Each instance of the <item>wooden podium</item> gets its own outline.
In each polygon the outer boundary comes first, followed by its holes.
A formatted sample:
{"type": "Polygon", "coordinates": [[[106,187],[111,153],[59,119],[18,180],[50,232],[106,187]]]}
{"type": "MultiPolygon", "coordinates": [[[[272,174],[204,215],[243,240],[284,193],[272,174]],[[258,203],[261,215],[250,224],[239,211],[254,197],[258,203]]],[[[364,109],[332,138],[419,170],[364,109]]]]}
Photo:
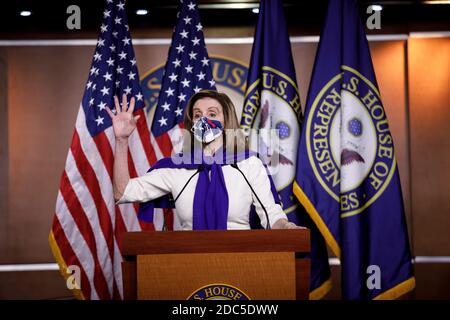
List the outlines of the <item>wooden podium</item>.
{"type": "Polygon", "coordinates": [[[290,230],[257,230],[201,231],[143,232],[131,232],[123,234],[122,243],[122,252],[125,259],[122,263],[124,298],[128,300],[160,300],[213,299],[225,285],[222,294],[232,299],[246,297],[253,300],[285,300],[308,299],[309,289],[310,259],[304,257],[310,252],[310,234],[308,229],[292,229],[290,230]],[[206,287],[204,296],[199,292],[206,287]]]}

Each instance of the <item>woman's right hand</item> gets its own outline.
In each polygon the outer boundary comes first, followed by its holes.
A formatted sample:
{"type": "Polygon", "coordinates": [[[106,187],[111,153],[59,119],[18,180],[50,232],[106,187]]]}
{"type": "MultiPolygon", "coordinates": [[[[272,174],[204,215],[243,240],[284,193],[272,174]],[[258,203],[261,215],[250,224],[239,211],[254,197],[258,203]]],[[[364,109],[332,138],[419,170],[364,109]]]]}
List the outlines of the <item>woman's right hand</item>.
{"type": "Polygon", "coordinates": [[[114,100],[116,113],[115,114],[111,111],[109,107],[105,107],[108,113],[112,119],[113,128],[116,140],[126,140],[131,135],[133,131],[136,127],[137,121],[140,116],[133,116],[133,113],[135,105],[135,99],[133,96],[130,100],[130,105],[127,111],[127,97],[124,93],[122,99],[122,104],[120,104],[117,96],[114,96],[114,100]]]}

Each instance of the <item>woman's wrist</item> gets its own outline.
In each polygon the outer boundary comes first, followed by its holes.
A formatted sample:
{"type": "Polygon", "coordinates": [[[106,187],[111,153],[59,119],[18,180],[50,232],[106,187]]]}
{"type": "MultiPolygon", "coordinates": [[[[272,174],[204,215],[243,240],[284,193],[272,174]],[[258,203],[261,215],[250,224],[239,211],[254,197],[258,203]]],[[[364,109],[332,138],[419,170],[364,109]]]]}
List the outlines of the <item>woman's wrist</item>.
{"type": "Polygon", "coordinates": [[[299,226],[298,226],[294,223],[289,221],[286,219],[281,218],[274,223],[272,228],[275,229],[303,229],[303,227],[299,226]]]}
{"type": "Polygon", "coordinates": [[[272,229],[285,229],[285,227],[288,222],[288,220],[286,219],[280,218],[282,219],[279,219],[273,224],[272,229]]]}
{"type": "Polygon", "coordinates": [[[120,145],[124,145],[128,146],[128,138],[130,137],[116,137],[116,144],[120,145]]]}
{"type": "Polygon", "coordinates": [[[128,138],[116,138],[115,147],[115,149],[116,155],[121,154],[126,154],[128,151],[128,138]]]}

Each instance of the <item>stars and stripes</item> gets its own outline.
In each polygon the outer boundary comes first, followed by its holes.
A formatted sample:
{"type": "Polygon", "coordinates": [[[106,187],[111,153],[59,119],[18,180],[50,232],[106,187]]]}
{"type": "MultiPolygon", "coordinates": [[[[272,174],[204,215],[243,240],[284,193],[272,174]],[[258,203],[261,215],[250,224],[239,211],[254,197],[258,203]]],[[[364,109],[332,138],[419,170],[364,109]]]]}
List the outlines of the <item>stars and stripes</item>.
{"type": "Polygon", "coordinates": [[[122,299],[122,286],[120,240],[122,232],[138,230],[153,228],[137,220],[137,206],[130,204],[115,206],[112,181],[115,142],[111,119],[106,111],[106,106],[112,107],[114,95],[121,96],[125,94],[136,99],[134,115],[141,115],[137,124],[137,128],[129,138],[129,169],[131,177],[144,174],[150,165],[156,159],[150,144],[149,130],[145,118],[143,97],[139,83],[139,76],[126,17],[124,0],[107,0],[99,36],[77,118],[71,145],[69,150],[58,193],[55,214],[52,228],[49,238],[51,247],[63,274],[69,266],[76,265],[81,272],[80,290],[76,292],[77,297],[88,299],[122,299]]]}
{"type": "Polygon", "coordinates": [[[182,122],[185,108],[191,96],[195,93],[203,89],[216,90],[215,86],[215,82],[212,75],[211,65],[205,45],[202,27],[196,1],[186,0],[180,3],[180,8],[177,23],[173,34],[172,41],[165,68],[165,74],[162,81],[162,85],[151,129],[152,134],[157,143],[155,147],[160,149],[155,153],[161,157],[169,156],[175,144],[181,141],[179,134],[179,128],[182,127],[182,122]]]}

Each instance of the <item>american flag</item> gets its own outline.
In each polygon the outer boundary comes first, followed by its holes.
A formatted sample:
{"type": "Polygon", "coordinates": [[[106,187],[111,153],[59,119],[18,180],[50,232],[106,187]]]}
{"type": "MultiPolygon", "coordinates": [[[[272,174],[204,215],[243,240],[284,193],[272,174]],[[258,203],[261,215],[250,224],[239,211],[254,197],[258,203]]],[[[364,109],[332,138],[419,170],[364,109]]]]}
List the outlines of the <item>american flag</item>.
{"type": "Polygon", "coordinates": [[[49,239],[52,250],[62,273],[66,278],[71,275],[67,270],[73,271],[73,265],[80,271],[81,279],[73,293],[80,299],[122,299],[122,287],[120,239],[122,233],[128,231],[136,231],[153,228],[137,220],[137,205],[130,204],[115,206],[112,181],[115,140],[111,120],[106,111],[106,106],[113,107],[113,95],[121,96],[125,93],[129,99],[135,96],[136,102],[134,115],[141,115],[137,124],[137,128],[129,138],[129,170],[132,177],[144,174],[150,165],[156,159],[150,144],[150,136],[144,113],[144,102],[139,82],[139,77],[125,10],[124,1],[107,0],[100,32],[75,126],[72,142],[69,150],[57,197],[56,210],[49,239]]]}
{"type": "MultiPolygon", "coordinates": [[[[212,73],[211,64],[205,44],[200,17],[196,1],[186,1],[180,0],[177,24],[174,30],[163,77],[160,91],[151,129],[151,140],[157,159],[170,156],[173,149],[177,150],[181,147],[183,122],[184,111],[190,98],[193,94],[205,89],[216,90],[215,83],[212,73]]],[[[164,214],[167,220],[166,227],[173,230],[173,217],[171,209],[164,209],[164,214]]]]}
{"type": "Polygon", "coordinates": [[[178,20],[172,37],[172,41],[165,67],[165,72],[162,81],[162,85],[151,129],[152,135],[156,141],[158,149],[156,153],[158,157],[170,156],[173,148],[180,140],[180,130],[183,126],[183,117],[185,108],[191,96],[202,89],[216,90],[215,83],[212,75],[211,64],[205,45],[202,27],[196,1],[191,1],[180,1],[180,9],[178,15],[178,20]]]}

